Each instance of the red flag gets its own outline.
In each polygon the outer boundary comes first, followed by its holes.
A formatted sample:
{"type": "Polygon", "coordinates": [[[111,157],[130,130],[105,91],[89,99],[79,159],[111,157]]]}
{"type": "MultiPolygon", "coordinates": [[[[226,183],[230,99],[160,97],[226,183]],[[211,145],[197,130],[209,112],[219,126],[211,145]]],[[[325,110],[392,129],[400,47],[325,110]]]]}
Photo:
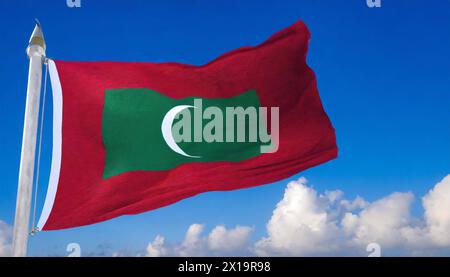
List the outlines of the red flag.
{"type": "Polygon", "coordinates": [[[313,71],[306,65],[306,56],[310,34],[303,22],[299,22],[277,33],[260,45],[253,47],[243,47],[225,54],[203,66],[195,66],[176,63],[82,62],[50,61],[50,72],[53,91],[54,115],[52,164],[48,191],[43,211],[38,225],[41,230],[54,230],[90,224],[127,214],[135,214],[162,207],[203,192],[212,191],[224,191],[261,185],[277,181],[336,157],[337,153],[334,130],[322,107],[313,71]],[[259,136],[252,142],[250,133],[243,136],[247,141],[227,142],[227,135],[251,118],[227,122],[227,113],[216,122],[215,131],[207,130],[222,111],[228,112],[229,105],[259,111],[265,106],[269,112],[267,118],[258,113],[258,128],[270,134],[278,131],[279,138],[271,152],[258,151],[264,143],[259,136]],[[181,121],[198,125],[189,130],[183,129],[182,136],[188,140],[175,142],[172,128],[181,121]],[[278,107],[278,130],[273,125],[274,107],[278,107]],[[209,107],[218,114],[206,116],[209,107]],[[201,137],[208,133],[214,136],[214,140],[201,137]],[[223,130],[216,130],[223,124],[223,130]]]}

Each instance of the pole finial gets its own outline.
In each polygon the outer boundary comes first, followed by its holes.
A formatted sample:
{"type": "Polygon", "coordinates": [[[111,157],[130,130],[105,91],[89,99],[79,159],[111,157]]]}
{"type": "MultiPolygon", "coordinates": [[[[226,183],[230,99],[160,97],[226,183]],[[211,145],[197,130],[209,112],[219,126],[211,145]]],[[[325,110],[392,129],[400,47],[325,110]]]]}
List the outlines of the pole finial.
{"type": "Polygon", "coordinates": [[[29,46],[36,45],[42,47],[45,52],[46,46],[41,25],[37,18],[36,20],[35,18],[36,25],[29,41],[29,46]]]}

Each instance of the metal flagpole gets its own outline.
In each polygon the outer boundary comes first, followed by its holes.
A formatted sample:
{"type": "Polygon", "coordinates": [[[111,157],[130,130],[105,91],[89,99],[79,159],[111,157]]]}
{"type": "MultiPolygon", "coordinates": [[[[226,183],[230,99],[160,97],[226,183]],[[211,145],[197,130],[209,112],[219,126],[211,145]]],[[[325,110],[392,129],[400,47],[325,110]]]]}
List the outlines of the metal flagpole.
{"type": "Polygon", "coordinates": [[[29,232],[30,210],[32,194],[37,132],[42,72],[42,65],[45,58],[45,50],[46,46],[40,24],[37,22],[31,37],[26,51],[29,58],[29,70],[27,91],[25,113],[23,133],[17,197],[14,226],[13,231],[13,256],[18,257],[26,257],[29,232]]]}

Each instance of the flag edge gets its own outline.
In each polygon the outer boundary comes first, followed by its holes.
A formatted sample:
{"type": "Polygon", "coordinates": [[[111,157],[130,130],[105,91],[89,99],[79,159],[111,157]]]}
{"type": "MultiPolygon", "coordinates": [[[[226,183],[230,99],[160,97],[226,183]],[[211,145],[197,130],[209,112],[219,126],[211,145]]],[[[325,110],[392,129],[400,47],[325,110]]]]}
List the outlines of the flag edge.
{"type": "Polygon", "coordinates": [[[57,68],[55,62],[49,59],[48,62],[53,98],[53,136],[52,159],[50,176],[44,205],[37,226],[39,230],[44,230],[54,204],[58,187],[60,173],[61,163],[62,135],[62,104],[63,102],[62,89],[57,68]]]}

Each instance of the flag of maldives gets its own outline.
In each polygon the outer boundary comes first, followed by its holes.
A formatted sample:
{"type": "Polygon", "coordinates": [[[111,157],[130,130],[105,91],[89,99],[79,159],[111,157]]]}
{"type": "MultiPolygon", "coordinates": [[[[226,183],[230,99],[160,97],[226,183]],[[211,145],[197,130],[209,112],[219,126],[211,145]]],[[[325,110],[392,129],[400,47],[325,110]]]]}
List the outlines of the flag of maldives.
{"type": "Polygon", "coordinates": [[[49,61],[54,106],[52,166],[46,199],[38,226],[40,230],[54,230],[90,224],[127,214],[135,214],[165,206],[206,191],[224,191],[261,185],[282,179],[336,157],[337,153],[334,130],[321,104],[313,71],[305,64],[310,33],[301,21],[275,35],[256,47],[243,47],[225,54],[202,67],[176,63],[82,62],[49,61]]]}

